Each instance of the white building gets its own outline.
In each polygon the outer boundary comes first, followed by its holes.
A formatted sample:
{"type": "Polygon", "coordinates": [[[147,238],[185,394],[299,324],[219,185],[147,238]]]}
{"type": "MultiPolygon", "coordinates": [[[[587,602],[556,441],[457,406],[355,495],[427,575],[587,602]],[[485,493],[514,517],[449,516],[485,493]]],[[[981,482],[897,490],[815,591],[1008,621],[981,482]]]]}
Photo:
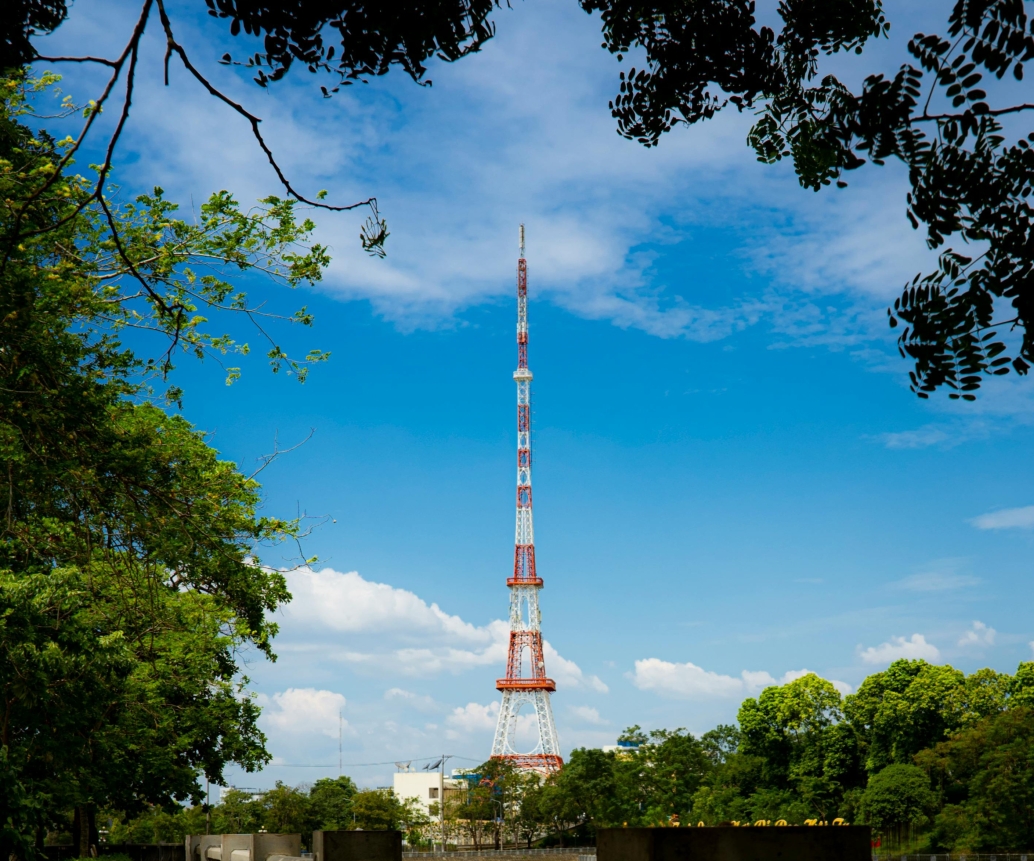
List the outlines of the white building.
{"type": "Polygon", "coordinates": [[[467,789],[467,784],[465,780],[447,776],[443,781],[438,771],[399,771],[393,775],[393,790],[398,799],[403,802],[414,798],[426,815],[430,816],[430,806],[439,804],[441,792],[444,788],[446,800],[451,800],[455,795],[467,789]]]}

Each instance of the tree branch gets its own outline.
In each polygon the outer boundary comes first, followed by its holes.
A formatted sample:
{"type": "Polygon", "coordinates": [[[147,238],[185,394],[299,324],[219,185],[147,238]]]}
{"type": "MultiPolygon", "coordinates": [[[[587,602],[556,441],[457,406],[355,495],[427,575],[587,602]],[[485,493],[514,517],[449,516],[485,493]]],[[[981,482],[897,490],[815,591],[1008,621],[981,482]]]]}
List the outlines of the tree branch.
{"type": "Polygon", "coordinates": [[[254,136],[281,183],[290,195],[299,201],[315,207],[331,211],[350,211],[360,207],[374,205],[377,199],[373,197],[350,205],[336,206],[308,199],[296,191],[278,164],[271,150],[265,141],[259,129],[260,118],[252,114],[241,105],[231,99],[211,84],[190,61],[184,49],[176,40],[173,33],[170,20],[164,5],[164,0],[156,0],[160,17],[167,39],[166,65],[170,53],[177,53],[186,70],[213,96],[231,108],[249,122],[254,136]]]}

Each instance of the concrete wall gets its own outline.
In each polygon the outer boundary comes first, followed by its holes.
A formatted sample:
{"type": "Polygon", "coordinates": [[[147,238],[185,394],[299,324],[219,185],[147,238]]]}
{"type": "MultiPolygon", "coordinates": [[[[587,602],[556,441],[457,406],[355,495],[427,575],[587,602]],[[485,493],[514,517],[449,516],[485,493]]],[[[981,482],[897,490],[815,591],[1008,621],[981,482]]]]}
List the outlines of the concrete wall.
{"type": "Polygon", "coordinates": [[[313,831],[313,861],[402,861],[402,833],[397,831],[313,831]]]}
{"type": "Polygon", "coordinates": [[[207,861],[209,849],[218,847],[220,861],[234,861],[233,852],[247,852],[248,861],[263,861],[271,855],[300,856],[301,840],[300,834],[258,833],[253,834],[190,835],[184,839],[184,861],[207,861]]]}
{"type": "Polygon", "coordinates": [[[871,832],[867,826],[780,826],[776,827],[713,827],[600,829],[597,834],[597,861],[871,861],[871,832]]]}

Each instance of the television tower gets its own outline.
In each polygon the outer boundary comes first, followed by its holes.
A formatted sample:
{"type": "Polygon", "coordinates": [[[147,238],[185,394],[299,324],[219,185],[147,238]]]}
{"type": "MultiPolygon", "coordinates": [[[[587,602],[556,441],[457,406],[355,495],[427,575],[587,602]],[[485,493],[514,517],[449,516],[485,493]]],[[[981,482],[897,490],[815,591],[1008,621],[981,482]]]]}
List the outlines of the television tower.
{"type": "Polygon", "coordinates": [[[533,376],[528,368],[527,271],[525,256],[524,224],[520,228],[520,254],[517,271],[517,327],[518,367],[513,376],[517,386],[517,482],[515,550],[513,575],[506,581],[510,591],[510,631],[506,677],[497,680],[496,687],[503,695],[492,750],[492,758],[509,760],[519,768],[546,773],[558,770],[563,765],[550,702],[550,693],[555,691],[555,682],[546,676],[538,595],[544,582],[536,573],[532,511],[530,386],[533,376]],[[518,752],[515,745],[518,714],[525,704],[533,708],[538,730],[538,743],[530,753],[518,752]]]}

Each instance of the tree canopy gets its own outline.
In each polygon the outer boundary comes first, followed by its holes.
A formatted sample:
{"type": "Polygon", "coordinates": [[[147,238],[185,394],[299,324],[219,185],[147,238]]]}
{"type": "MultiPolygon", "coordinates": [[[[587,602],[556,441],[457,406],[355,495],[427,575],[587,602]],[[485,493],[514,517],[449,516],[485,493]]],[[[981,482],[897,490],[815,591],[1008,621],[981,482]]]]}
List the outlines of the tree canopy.
{"type": "MultiPolygon", "coordinates": [[[[1010,100],[999,80],[1023,80],[1025,64],[1034,58],[1034,30],[1023,0],[956,0],[940,32],[914,34],[898,69],[876,69],[855,85],[823,70],[824,59],[843,52],[863,53],[870,41],[888,35],[891,25],[880,0],[781,0],[773,27],[758,23],[754,0],[578,0],[581,8],[602,18],[603,46],[618,57],[642,53],[645,62],[620,74],[620,88],[610,105],[620,134],[651,147],[676,126],[702,123],[728,107],[758,114],[747,140],[761,162],[791,161],[803,187],[817,191],[830,184],[844,186],[851,171],[897,159],[909,169],[905,216],[940,256],[936,271],[916,275],[887,312],[902,356],[912,360],[911,387],[922,398],[944,387],[950,398],[974,399],[984,377],[1026,372],[1034,358],[1034,235],[1029,199],[1034,175],[1034,132],[1025,135],[1017,125],[1034,105],[1010,100]]],[[[328,97],[343,84],[385,74],[395,65],[422,84],[431,57],[452,62],[477,51],[496,32],[490,17],[496,0],[418,0],[372,7],[354,3],[206,1],[211,17],[229,22],[230,34],[258,39],[262,45],[244,62],[226,53],[222,61],[250,67],[260,87],[281,79],[296,65],[333,76],[334,85],[320,87],[328,97]]],[[[246,119],[288,194],[305,201],[279,167],[259,130],[259,119],[223,93],[200,73],[177,38],[164,0],[143,0],[140,16],[123,53],[116,58],[78,57],[73,60],[107,66],[112,77],[97,105],[103,105],[124,71],[127,87],[115,143],[127,116],[142,35],[156,9],[169,51],[208,92],[246,119]]],[[[69,11],[64,0],[13,0],[0,15],[0,68],[40,60],[33,39],[58,27],[69,11]]],[[[344,206],[309,201],[333,209],[372,208],[360,238],[370,253],[381,254],[388,230],[372,199],[344,206]]]]}
{"type": "Polygon", "coordinates": [[[707,0],[688,4],[672,0],[580,0],[583,8],[603,15],[605,46],[620,57],[636,47],[646,53],[644,67],[621,74],[620,92],[610,105],[621,134],[651,147],[676,125],[703,122],[728,106],[757,113],[748,141],[761,162],[773,163],[790,158],[802,186],[816,191],[833,183],[843,188],[849,171],[895,159],[907,165],[910,187],[904,212],[914,228],[924,227],[929,248],[941,249],[937,271],[914,277],[888,312],[891,327],[901,326],[898,343],[902,356],[912,359],[911,387],[922,398],[944,386],[952,398],[973,399],[984,375],[1025,374],[1034,358],[1034,245],[1029,197],[1034,179],[1034,136],[1013,132],[1011,144],[1000,119],[1034,110],[1034,105],[994,99],[997,79],[1023,80],[1024,64],[1034,58],[1034,32],[1023,0],[956,0],[941,33],[916,33],[907,44],[909,58],[896,70],[874,71],[856,88],[821,70],[822,59],[847,50],[862,53],[869,40],[885,36],[891,27],[880,0],[784,0],[778,4],[778,28],[760,25],[753,0],[707,0]],[[949,241],[962,242],[970,251],[946,246],[949,241]]]}
{"type": "MultiPolygon", "coordinates": [[[[321,247],[305,243],[314,225],[296,217],[294,204],[270,197],[246,213],[226,191],[213,195],[191,223],[180,218],[159,189],[128,204],[94,197],[86,180],[67,171],[67,144],[34,127],[28,95],[50,83],[16,75],[0,79],[0,348],[0,491],[5,502],[0,527],[0,694],[5,705],[0,731],[0,855],[30,857],[44,830],[74,808],[76,841],[84,856],[96,842],[96,814],[103,806],[131,812],[201,796],[200,776],[221,784],[227,763],[253,770],[270,760],[239,661],[250,649],[271,659],[276,626],[268,616],[290,598],[282,573],[261,564],[263,551],[299,535],[298,523],[259,514],[260,485],[214,451],[204,434],[164,407],[183,396],[165,377],[179,355],[212,356],[247,352],[247,346],[210,328],[210,318],[257,314],[231,282],[234,273],[260,271],[289,286],[316,280],[328,260],[321,247]],[[129,329],[157,337],[153,356],[122,343],[129,329]]],[[[319,352],[296,362],[272,341],[266,354],[273,366],[303,378],[309,362],[323,359],[319,352]]],[[[311,323],[305,309],[286,319],[311,323]]]]}
{"type": "Polygon", "coordinates": [[[646,732],[634,725],[621,735],[639,746],[610,750],[576,749],[563,769],[529,794],[523,816],[532,818],[557,841],[585,839],[598,827],[830,822],[837,818],[872,825],[888,846],[918,851],[1019,849],[1029,844],[1033,786],[1029,738],[1033,725],[1027,699],[1034,662],[1020,664],[1014,676],[983,669],[968,676],[950,666],[933,666],[922,660],[900,660],[867,678],[856,692],[844,696],[829,682],[813,674],[765,690],[741,704],[737,726],[720,726],[697,737],[682,730],[646,732]],[[993,800],[1007,793],[1010,801],[998,808],[993,800]]]}
{"type": "MultiPolygon", "coordinates": [[[[865,680],[856,692],[843,696],[831,683],[813,674],[767,689],[741,703],[738,725],[721,725],[698,736],[683,730],[628,728],[619,736],[629,744],[610,749],[574,749],[563,769],[545,779],[520,772],[505,762],[490,760],[465,773],[459,788],[447,788],[444,811],[446,841],[464,840],[478,847],[584,845],[603,827],[738,825],[845,821],[870,824],[884,848],[904,853],[985,852],[1018,850],[1031,845],[1034,790],[1034,714],[1028,704],[1034,662],[1021,663],[1013,676],[984,669],[969,675],[922,661],[899,660],[865,680]],[[884,725],[870,707],[882,698],[914,715],[923,728],[917,736],[900,724],[884,725]],[[970,709],[974,691],[986,690],[991,680],[1001,694],[980,714],[970,709]]],[[[314,827],[380,828],[393,821],[406,830],[411,847],[440,841],[439,809],[433,804],[430,822],[383,790],[357,792],[347,777],[292,789],[281,784],[263,794],[229,791],[211,814],[214,830],[256,830],[279,822],[305,834],[314,827]],[[278,811],[295,811],[295,819],[277,819],[278,811]],[[322,805],[326,798],[335,798],[333,811],[322,805]]],[[[118,832],[184,834],[197,824],[198,809],[153,809],[138,819],[120,823],[118,832]]]]}

